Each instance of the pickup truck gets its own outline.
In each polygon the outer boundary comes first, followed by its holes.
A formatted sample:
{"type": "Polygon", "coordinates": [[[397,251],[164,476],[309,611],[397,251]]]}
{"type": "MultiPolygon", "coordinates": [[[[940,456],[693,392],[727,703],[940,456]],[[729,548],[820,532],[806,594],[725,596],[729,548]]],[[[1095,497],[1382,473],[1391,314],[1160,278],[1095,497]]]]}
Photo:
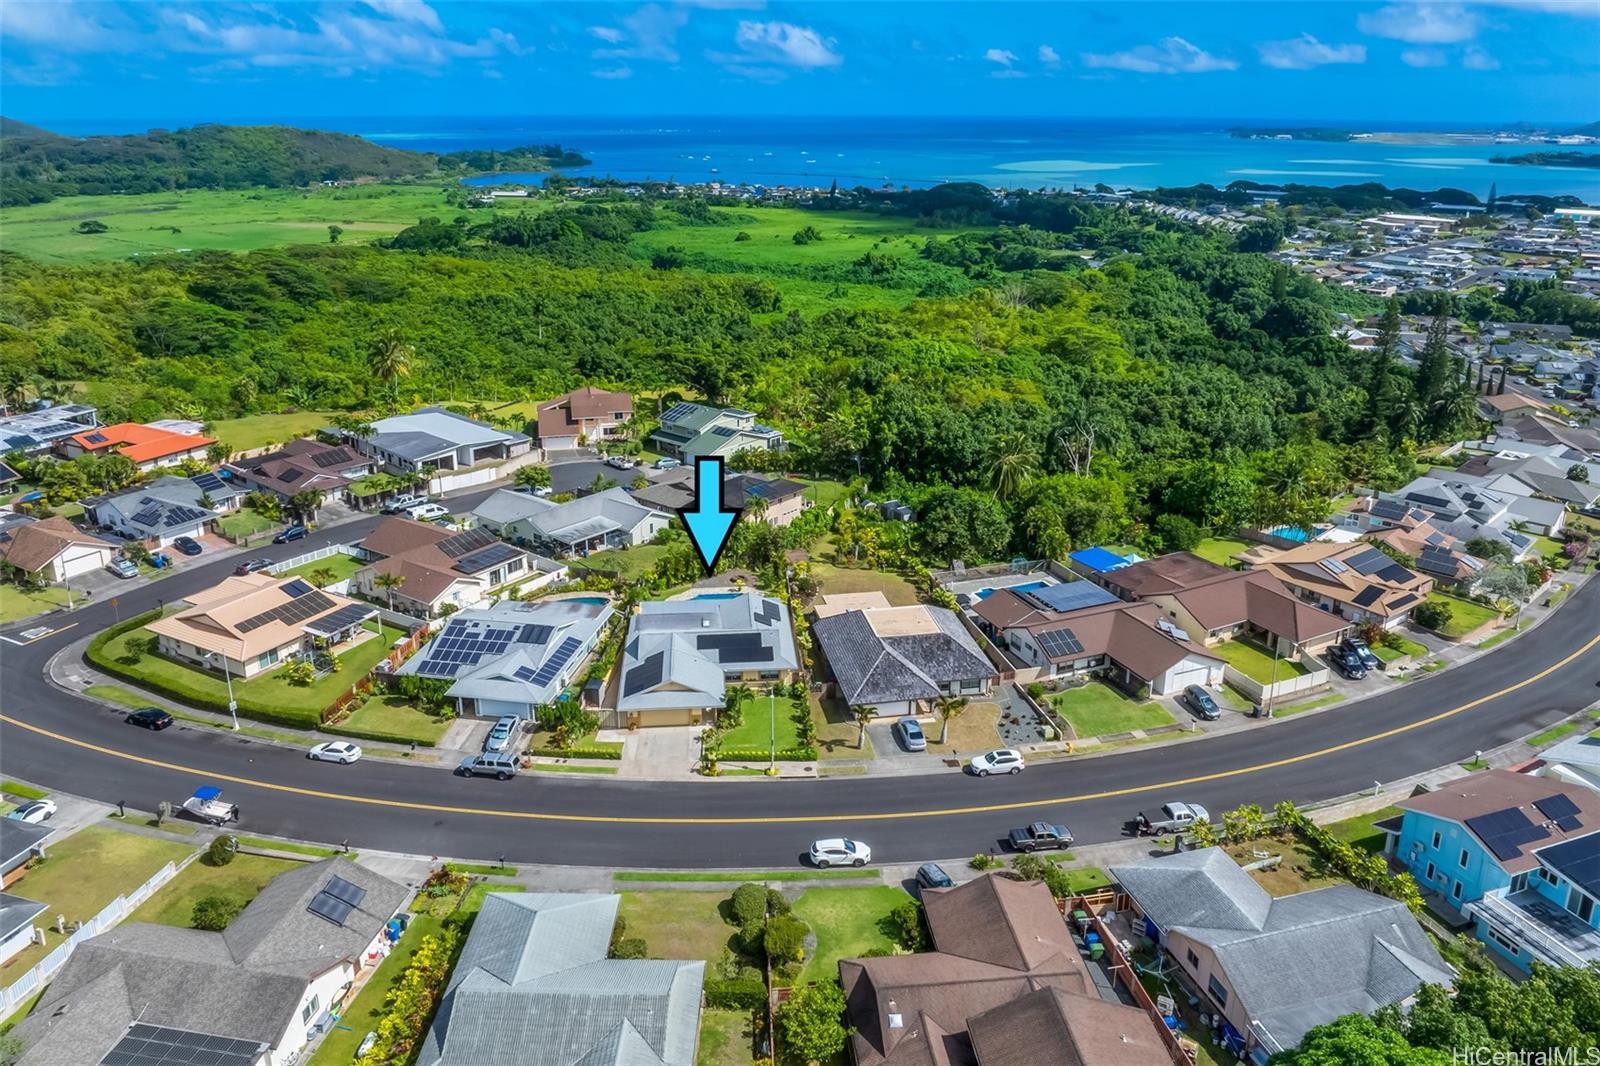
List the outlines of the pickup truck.
{"type": "Polygon", "coordinates": [[[1040,822],[1035,822],[1026,826],[1010,830],[1009,841],[1013,849],[1020,852],[1028,853],[1044,849],[1064,849],[1071,846],[1074,839],[1072,833],[1065,825],[1040,822]]]}
{"type": "Polygon", "coordinates": [[[217,826],[222,826],[229,822],[237,822],[239,817],[239,809],[237,805],[221,800],[221,788],[214,786],[202,786],[188,799],[183,802],[182,809],[199,819],[217,826]]]}
{"type": "Polygon", "coordinates": [[[396,496],[387,501],[383,507],[383,513],[392,515],[404,513],[414,507],[419,506],[430,501],[426,495],[416,495],[407,493],[396,496]]]}
{"type": "Polygon", "coordinates": [[[1166,804],[1153,812],[1140,812],[1134,823],[1136,834],[1141,836],[1162,833],[1182,832],[1190,828],[1198,821],[1204,820],[1209,821],[1209,814],[1205,808],[1196,804],[1175,802],[1166,804]]]}

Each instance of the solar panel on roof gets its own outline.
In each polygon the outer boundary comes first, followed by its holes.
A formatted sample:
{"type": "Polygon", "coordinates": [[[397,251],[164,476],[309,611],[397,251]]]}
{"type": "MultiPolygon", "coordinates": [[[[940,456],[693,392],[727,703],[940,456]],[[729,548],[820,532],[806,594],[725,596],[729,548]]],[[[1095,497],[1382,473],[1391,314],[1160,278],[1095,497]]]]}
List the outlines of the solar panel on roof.
{"type": "Polygon", "coordinates": [[[1397,563],[1392,564],[1377,572],[1376,576],[1382,580],[1393,583],[1404,583],[1410,581],[1414,576],[1409,570],[1397,563]]]}
{"type": "Polygon", "coordinates": [[[697,636],[697,649],[716,651],[719,663],[736,662],[771,661],[773,657],[773,649],[763,644],[760,633],[735,633],[731,634],[705,634],[697,636]]]}
{"type": "Polygon", "coordinates": [[[267,1050],[267,1044],[135,1022],[127,1030],[118,1042],[100,1061],[101,1066],[226,1066],[253,1066],[267,1050]]]}
{"type": "Polygon", "coordinates": [[[775,600],[763,599],[761,608],[755,616],[757,621],[763,624],[773,624],[781,615],[781,607],[775,600]]]}
{"type": "Polygon", "coordinates": [[[319,591],[311,589],[304,594],[268,611],[263,612],[238,624],[239,632],[249,632],[275,620],[291,625],[305,621],[334,607],[334,601],[319,591]]]}
{"type": "Polygon", "coordinates": [[[1418,601],[1419,597],[1413,594],[1406,594],[1389,603],[1389,609],[1396,610],[1409,606],[1418,601]]]}
{"type": "Polygon", "coordinates": [[[542,644],[547,642],[554,628],[548,625],[530,623],[522,625],[517,637],[517,642],[527,644],[542,644]]]}
{"type": "Polygon", "coordinates": [[[1318,565],[1328,572],[1336,575],[1344,573],[1349,569],[1343,561],[1330,557],[1318,561],[1318,565]]]}
{"type": "Polygon", "coordinates": [[[282,586],[282,591],[292,598],[302,596],[312,591],[312,586],[300,579],[295,579],[282,586]]]}
{"type": "Polygon", "coordinates": [[[1563,794],[1554,794],[1534,802],[1534,806],[1549,819],[1558,819],[1579,814],[1580,810],[1570,797],[1563,794]]]}
{"type": "Polygon", "coordinates": [[[470,574],[474,574],[514,558],[521,554],[521,550],[511,545],[502,543],[493,545],[463,556],[456,562],[455,569],[470,574]]]}
{"type": "Polygon", "coordinates": [[[711,429],[712,434],[722,437],[731,437],[735,435],[736,431],[734,428],[725,426],[716,426],[711,429]]]}
{"type": "Polygon", "coordinates": [[[547,684],[555,678],[559,672],[581,646],[581,642],[577,638],[567,637],[534,675],[533,683],[537,685],[547,684]]]}
{"type": "Polygon", "coordinates": [[[1384,591],[1383,586],[1373,585],[1365,588],[1355,596],[1353,602],[1358,605],[1364,607],[1369,606],[1381,596],[1384,591]]]}
{"type": "Polygon", "coordinates": [[[309,912],[341,928],[354,909],[352,905],[324,891],[316,894],[307,906],[309,912]]]}
{"type": "Polygon", "coordinates": [[[322,891],[327,893],[354,907],[360,906],[367,892],[365,888],[338,876],[332,876],[322,891]]]}
{"type": "Polygon", "coordinates": [[[1555,823],[1563,832],[1570,833],[1575,831],[1581,828],[1581,823],[1579,819],[1575,817],[1569,816],[1556,819],[1555,823]]]}
{"type": "Polygon", "coordinates": [[[321,468],[326,468],[352,461],[353,457],[345,448],[337,448],[329,451],[318,453],[312,456],[313,463],[321,468]]]}
{"type": "Polygon", "coordinates": [[[361,604],[350,604],[308,626],[308,631],[324,634],[333,634],[348,627],[358,624],[374,613],[374,608],[361,604]]]}
{"type": "Polygon", "coordinates": [[[1484,843],[1499,860],[1506,861],[1518,857],[1522,852],[1522,845],[1548,837],[1549,833],[1543,826],[1532,823],[1519,808],[1506,808],[1466,820],[1466,824],[1484,843]]]}
{"type": "Polygon", "coordinates": [[[530,682],[535,675],[536,671],[531,667],[523,666],[516,669],[512,675],[515,680],[526,682],[530,682]]]}
{"type": "Polygon", "coordinates": [[[1368,548],[1345,560],[1346,564],[1364,575],[1369,575],[1382,569],[1391,563],[1389,557],[1381,551],[1375,548],[1368,548]]]}
{"type": "Polygon", "coordinates": [[[1074,581],[1066,583],[1050,585],[1020,593],[1021,598],[1040,609],[1064,613],[1117,601],[1116,596],[1090,581],[1074,581]]]}
{"type": "Polygon", "coordinates": [[[1592,897],[1600,897],[1600,832],[1587,835],[1542,849],[1539,853],[1540,861],[1555,870],[1592,897]]]}
{"type": "Polygon", "coordinates": [[[1038,635],[1037,640],[1047,656],[1054,657],[1076,654],[1083,651],[1083,646],[1072,630],[1066,628],[1044,632],[1038,635]]]}
{"type": "Polygon", "coordinates": [[[292,482],[301,476],[301,472],[293,468],[287,468],[277,478],[283,482],[292,482]]]}
{"type": "Polygon", "coordinates": [[[96,432],[87,436],[85,440],[90,443],[105,443],[108,439],[105,434],[96,432]]]}
{"type": "Polygon", "coordinates": [[[147,526],[152,526],[158,521],[161,516],[161,512],[159,508],[148,508],[135,514],[131,519],[132,524],[147,526]]]}
{"type": "Polygon", "coordinates": [[[435,677],[454,677],[458,669],[458,664],[444,661],[440,659],[430,659],[423,662],[418,666],[416,671],[419,675],[435,677]]]}
{"type": "Polygon", "coordinates": [[[623,681],[623,696],[630,696],[660,683],[663,677],[664,653],[656,652],[642,660],[639,664],[626,672],[623,681]]]}
{"type": "Polygon", "coordinates": [[[661,416],[663,422],[675,421],[691,413],[696,409],[695,405],[681,401],[670,408],[661,416]]]}
{"type": "Polygon", "coordinates": [[[448,537],[438,542],[436,546],[449,557],[456,558],[498,542],[496,535],[485,528],[474,528],[448,537]]]}

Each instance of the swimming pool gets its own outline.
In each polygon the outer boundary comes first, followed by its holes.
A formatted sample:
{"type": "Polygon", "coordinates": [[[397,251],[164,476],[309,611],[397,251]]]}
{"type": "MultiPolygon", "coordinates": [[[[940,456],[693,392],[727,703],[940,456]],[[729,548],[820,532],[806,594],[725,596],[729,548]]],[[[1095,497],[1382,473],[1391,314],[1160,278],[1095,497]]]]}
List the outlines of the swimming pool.
{"type": "Polygon", "coordinates": [[[1286,540],[1302,543],[1310,542],[1311,537],[1308,531],[1297,527],[1283,526],[1265,531],[1271,535],[1286,540]]]}
{"type": "Polygon", "coordinates": [[[609,598],[601,596],[574,596],[563,598],[567,602],[594,604],[610,604],[609,598]]]}
{"type": "MultiPolygon", "coordinates": [[[[1046,587],[1051,583],[1041,580],[1023,584],[1003,586],[999,587],[1018,593],[1032,591],[1046,587]]],[[[985,599],[999,589],[995,588],[986,588],[977,591],[976,598],[980,600],[985,599]]]]}
{"type": "Polygon", "coordinates": [[[730,592],[728,593],[712,593],[700,594],[693,597],[696,600],[729,600],[738,598],[745,594],[736,592],[730,592]]]}

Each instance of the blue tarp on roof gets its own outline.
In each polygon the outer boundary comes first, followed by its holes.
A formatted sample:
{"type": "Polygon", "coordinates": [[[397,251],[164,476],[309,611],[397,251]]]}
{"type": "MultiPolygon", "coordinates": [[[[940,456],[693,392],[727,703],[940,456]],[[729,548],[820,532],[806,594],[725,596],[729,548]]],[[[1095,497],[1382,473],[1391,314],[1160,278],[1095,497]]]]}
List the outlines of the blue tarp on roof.
{"type": "Polygon", "coordinates": [[[1131,565],[1130,560],[1107,549],[1099,547],[1092,547],[1070,553],[1070,559],[1098,573],[1105,573],[1131,565]]]}

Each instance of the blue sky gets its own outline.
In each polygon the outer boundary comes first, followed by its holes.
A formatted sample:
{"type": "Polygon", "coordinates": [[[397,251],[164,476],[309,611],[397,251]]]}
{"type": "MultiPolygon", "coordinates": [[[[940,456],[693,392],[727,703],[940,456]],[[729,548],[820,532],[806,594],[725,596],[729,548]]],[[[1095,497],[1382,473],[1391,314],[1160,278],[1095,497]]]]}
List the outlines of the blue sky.
{"type": "Polygon", "coordinates": [[[1600,119],[1600,0],[1496,0],[1492,2],[1296,2],[792,3],[731,0],[644,3],[418,3],[390,0],[343,3],[100,3],[71,0],[9,0],[0,7],[0,80],[5,114],[28,121],[123,128],[140,122],[170,125],[205,120],[306,122],[330,116],[531,115],[960,115],[1390,120],[1415,124],[1485,121],[1583,122],[1600,119]]]}

